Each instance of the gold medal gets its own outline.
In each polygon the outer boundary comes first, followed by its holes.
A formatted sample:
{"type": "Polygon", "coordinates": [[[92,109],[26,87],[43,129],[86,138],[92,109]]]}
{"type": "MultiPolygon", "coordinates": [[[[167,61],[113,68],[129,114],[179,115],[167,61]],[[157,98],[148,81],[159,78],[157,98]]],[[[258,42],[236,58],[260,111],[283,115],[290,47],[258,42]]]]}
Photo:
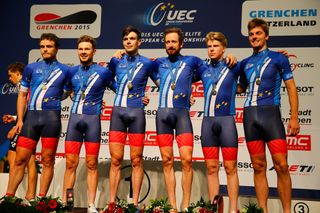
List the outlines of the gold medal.
{"type": "Polygon", "coordinates": [[[130,91],[133,87],[133,85],[131,81],[129,81],[127,85],[127,86],[130,91]]]}
{"type": "Polygon", "coordinates": [[[261,83],[261,82],[260,78],[257,78],[256,83],[256,85],[260,85],[261,83]]]}
{"type": "Polygon", "coordinates": [[[212,94],[215,96],[217,93],[217,91],[216,90],[212,90],[212,94]]]}
{"type": "Polygon", "coordinates": [[[42,90],[46,90],[47,88],[45,84],[42,88],[42,90]]]}
{"type": "Polygon", "coordinates": [[[175,90],[176,86],[176,84],[174,83],[171,84],[171,89],[174,90],[175,90]]]}

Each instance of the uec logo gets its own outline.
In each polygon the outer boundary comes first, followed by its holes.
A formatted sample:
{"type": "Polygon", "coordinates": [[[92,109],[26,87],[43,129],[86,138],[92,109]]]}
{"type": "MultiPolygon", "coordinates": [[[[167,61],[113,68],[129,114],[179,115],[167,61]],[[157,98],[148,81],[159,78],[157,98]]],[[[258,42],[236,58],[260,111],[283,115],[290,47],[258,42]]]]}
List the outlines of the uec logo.
{"type": "Polygon", "coordinates": [[[152,7],[148,10],[146,11],[144,20],[145,24],[155,26],[159,25],[166,17],[166,24],[164,25],[175,24],[188,23],[192,23],[195,18],[194,15],[197,11],[198,10],[173,10],[173,9],[175,5],[168,3],[167,5],[164,3],[159,3],[159,4],[152,7]]]}

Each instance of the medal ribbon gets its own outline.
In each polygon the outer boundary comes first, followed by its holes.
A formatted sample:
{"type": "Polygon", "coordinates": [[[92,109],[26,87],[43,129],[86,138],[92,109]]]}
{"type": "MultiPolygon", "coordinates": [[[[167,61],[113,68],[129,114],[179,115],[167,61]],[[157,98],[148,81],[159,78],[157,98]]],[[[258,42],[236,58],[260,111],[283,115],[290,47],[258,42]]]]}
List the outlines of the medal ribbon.
{"type": "Polygon", "coordinates": [[[267,56],[267,53],[270,51],[267,49],[266,49],[261,52],[257,54],[260,54],[255,57],[260,57],[260,59],[258,59],[258,63],[255,64],[255,68],[254,70],[256,77],[256,79],[260,79],[261,77],[260,78],[261,73],[261,69],[263,66],[264,65],[260,63],[265,60],[267,56]]]}
{"type": "Polygon", "coordinates": [[[132,82],[133,75],[134,73],[135,68],[136,70],[137,64],[139,61],[139,55],[134,56],[130,56],[126,55],[125,57],[126,65],[126,72],[128,80],[128,82],[132,82]],[[134,59],[135,60],[131,63],[129,63],[130,59],[134,59]]]}
{"type": "Polygon", "coordinates": [[[227,69],[228,68],[224,66],[225,64],[225,60],[222,60],[218,62],[209,67],[211,75],[211,82],[213,90],[214,91],[216,87],[216,86],[220,79],[223,75],[227,69]],[[218,68],[216,72],[214,72],[214,67],[218,68]]]}

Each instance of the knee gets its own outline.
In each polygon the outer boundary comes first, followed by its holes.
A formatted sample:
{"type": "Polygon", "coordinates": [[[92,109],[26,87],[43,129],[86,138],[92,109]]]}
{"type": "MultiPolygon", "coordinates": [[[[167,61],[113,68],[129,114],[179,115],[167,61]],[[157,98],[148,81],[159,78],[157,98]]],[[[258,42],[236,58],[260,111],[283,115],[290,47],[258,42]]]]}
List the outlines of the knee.
{"type": "Polygon", "coordinates": [[[254,172],[254,173],[258,174],[263,173],[267,172],[266,171],[267,162],[265,161],[254,161],[253,163],[252,161],[254,172]]]}
{"type": "Polygon", "coordinates": [[[67,158],[66,161],[66,169],[69,170],[76,170],[76,169],[78,165],[78,161],[74,159],[71,159],[67,158]]]}
{"type": "Polygon", "coordinates": [[[97,169],[97,162],[95,161],[87,161],[87,163],[86,163],[88,171],[96,171],[97,169]]]}
{"type": "Polygon", "coordinates": [[[44,156],[42,156],[42,163],[44,167],[53,167],[55,163],[55,159],[54,156],[48,155],[44,156]]]}
{"type": "Polygon", "coordinates": [[[173,156],[162,156],[162,161],[163,167],[170,168],[174,167],[173,166],[174,161],[173,156]]]}
{"type": "Polygon", "coordinates": [[[289,173],[288,164],[285,162],[281,163],[275,163],[274,166],[275,170],[277,173],[278,174],[287,174],[289,173]]]}
{"type": "Polygon", "coordinates": [[[208,175],[212,175],[218,173],[219,169],[219,165],[207,165],[207,167],[208,175]]]}
{"type": "Polygon", "coordinates": [[[182,159],[181,158],[182,169],[186,171],[187,170],[193,169],[192,168],[192,157],[188,158],[190,157],[186,157],[182,159]]]}
{"type": "Polygon", "coordinates": [[[235,175],[237,173],[237,169],[236,165],[227,165],[229,166],[226,165],[224,166],[225,168],[226,175],[231,176],[235,175]]]}
{"type": "Polygon", "coordinates": [[[134,168],[137,167],[141,167],[142,165],[142,156],[135,156],[131,158],[132,167],[134,168]]]}
{"type": "Polygon", "coordinates": [[[124,159],[118,156],[113,155],[111,158],[111,166],[116,167],[120,167],[122,163],[123,160],[124,159]]]}

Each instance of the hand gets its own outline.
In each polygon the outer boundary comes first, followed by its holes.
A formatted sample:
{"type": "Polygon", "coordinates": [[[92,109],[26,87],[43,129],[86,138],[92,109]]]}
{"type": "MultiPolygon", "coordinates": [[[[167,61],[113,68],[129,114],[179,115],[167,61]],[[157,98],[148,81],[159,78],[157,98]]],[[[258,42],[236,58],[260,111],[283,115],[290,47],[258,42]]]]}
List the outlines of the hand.
{"type": "Polygon", "coordinates": [[[299,118],[290,118],[290,120],[288,124],[287,131],[287,132],[289,135],[293,135],[293,136],[298,134],[300,131],[300,125],[298,119],[299,118]]]}
{"type": "Polygon", "coordinates": [[[121,59],[122,57],[125,53],[125,51],[121,50],[117,50],[113,56],[111,57],[114,57],[118,59],[121,59]]]}
{"type": "Polygon", "coordinates": [[[277,52],[281,53],[282,54],[287,57],[289,57],[289,54],[287,50],[278,50],[277,52]]]}
{"type": "Polygon", "coordinates": [[[226,61],[226,63],[230,69],[231,68],[233,67],[237,64],[237,60],[236,57],[231,54],[228,54],[225,59],[226,61]]]}
{"type": "Polygon", "coordinates": [[[190,97],[190,105],[193,106],[195,104],[196,100],[193,96],[192,94],[190,97]]]}
{"type": "Polygon", "coordinates": [[[15,127],[16,126],[12,127],[12,129],[8,132],[7,137],[10,141],[11,140],[14,138],[15,134],[15,127]]]}
{"type": "Polygon", "coordinates": [[[150,101],[150,98],[149,97],[145,95],[143,98],[143,103],[146,107],[149,103],[150,101]]]}
{"type": "Polygon", "coordinates": [[[3,123],[5,123],[6,124],[15,122],[15,120],[16,120],[14,116],[7,114],[5,115],[3,115],[2,119],[3,123]]]}

